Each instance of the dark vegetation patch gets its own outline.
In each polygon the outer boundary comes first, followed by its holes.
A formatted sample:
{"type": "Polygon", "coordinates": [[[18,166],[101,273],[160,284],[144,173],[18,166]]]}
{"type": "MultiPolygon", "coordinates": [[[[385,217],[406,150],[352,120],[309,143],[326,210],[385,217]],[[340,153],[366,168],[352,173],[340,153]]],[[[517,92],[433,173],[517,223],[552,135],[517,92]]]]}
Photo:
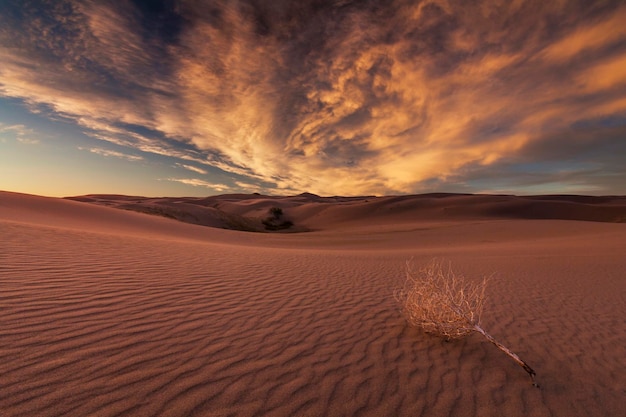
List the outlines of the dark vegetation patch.
{"type": "Polygon", "coordinates": [[[266,230],[271,231],[276,231],[289,229],[293,226],[293,222],[283,218],[284,214],[282,209],[278,207],[271,207],[269,210],[269,216],[262,220],[262,224],[264,225],[266,230]]]}

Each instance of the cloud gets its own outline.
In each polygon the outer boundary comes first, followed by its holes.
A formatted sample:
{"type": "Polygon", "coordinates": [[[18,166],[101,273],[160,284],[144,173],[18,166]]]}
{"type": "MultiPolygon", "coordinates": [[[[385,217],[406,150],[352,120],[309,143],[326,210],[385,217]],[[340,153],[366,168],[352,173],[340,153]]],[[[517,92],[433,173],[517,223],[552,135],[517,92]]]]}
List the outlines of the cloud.
{"type": "Polygon", "coordinates": [[[35,139],[22,137],[18,137],[17,140],[21,143],[27,145],[37,145],[41,143],[39,140],[40,139],[35,139]]]}
{"type": "Polygon", "coordinates": [[[626,38],[626,27],[623,22],[626,21],[626,10],[622,9],[607,16],[589,23],[584,23],[567,34],[557,41],[547,46],[542,53],[543,57],[550,61],[565,61],[570,60],[584,54],[594,54],[603,49],[617,45],[626,38]]]}
{"type": "MultiPolygon", "coordinates": [[[[472,182],[475,174],[496,173],[517,157],[531,154],[540,159],[550,140],[584,120],[613,118],[626,125],[626,60],[624,20],[626,9],[621,2],[469,2],[382,0],[363,2],[216,1],[208,4],[191,1],[163,2],[158,12],[134,3],[71,1],[43,3],[41,10],[18,7],[0,15],[0,96],[22,98],[34,111],[44,104],[54,113],[80,124],[90,136],[124,147],[180,160],[177,165],[203,175],[209,172],[188,162],[220,169],[247,183],[278,192],[309,191],[321,194],[373,194],[429,191],[433,183],[454,185],[472,182]]],[[[594,140],[614,143],[619,140],[599,128],[594,140]]]]}
{"type": "Polygon", "coordinates": [[[243,190],[247,190],[251,191],[258,190],[264,189],[263,188],[256,184],[248,183],[240,181],[234,181],[234,184],[238,187],[243,190]]]}
{"type": "Polygon", "coordinates": [[[21,124],[17,124],[9,125],[2,123],[0,123],[0,133],[5,132],[16,132],[21,133],[26,131],[26,127],[25,126],[21,124]]]}
{"type": "Polygon", "coordinates": [[[100,148],[88,148],[80,147],[77,149],[88,151],[102,156],[109,157],[114,157],[122,159],[125,159],[129,161],[138,161],[145,159],[141,156],[127,154],[111,150],[104,149],[100,148]]]}
{"type": "Polygon", "coordinates": [[[626,134],[626,128],[619,119],[591,119],[562,130],[549,132],[524,146],[516,153],[489,166],[473,165],[449,180],[458,187],[457,191],[469,191],[519,193],[554,193],[557,189],[559,193],[608,194],[622,194],[626,191],[623,180],[626,176],[626,143],[622,139],[626,134]]]}
{"type": "Polygon", "coordinates": [[[176,165],[188,170],[201,174],[203,174],[205,175],[209,173],[205,170],[191,165],[189,165],[178,163],[176,165]]]}
{"type": "Polygon", "coordinates": [[[612,57],[593,66],[581,74],[578,78],[579,83],[583,86],[584,90],[590,93],[606,90],[619,89],[623,91],[626,84],[626,54],[616,57],[612,57]]]}
{"type": "Polygon", "coordinates": [[[228,185],[212,183],[207,181],[198,179],[190,178],[167,178],[166,181],[178,182],[187,185],[191,185],[191,186],[208,188],[218,192],[222,192],[227,191],[231,189],[228,185]]]}
{"type": "Polygon", "coordinates": [[[0,133],[11,133],[15,138],[19,142],[26,145],[37,145],[41,143],[39,139],[33,138],[35,133],[32,129],[28,128],[22,124],[13,124],[11,125],[0,123],[0,133]]]}

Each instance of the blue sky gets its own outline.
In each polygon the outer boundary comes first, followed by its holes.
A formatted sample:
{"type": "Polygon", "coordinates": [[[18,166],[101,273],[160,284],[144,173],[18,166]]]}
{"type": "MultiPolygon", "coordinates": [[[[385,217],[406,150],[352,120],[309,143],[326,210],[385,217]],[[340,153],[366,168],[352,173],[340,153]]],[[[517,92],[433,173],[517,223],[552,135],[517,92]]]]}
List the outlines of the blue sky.
{"type": "Polygon", "coordinates": [[[237,192],[279,194],[316,193],[322,195],[376,195],[431,192],[613,194],[626,194],[626,8],[621,1],[497,2],[345,0],[135,1],[5,1],[0,2],[0,189],[53,196],[105,193],[157,196],[197,196],[237,192]]]}

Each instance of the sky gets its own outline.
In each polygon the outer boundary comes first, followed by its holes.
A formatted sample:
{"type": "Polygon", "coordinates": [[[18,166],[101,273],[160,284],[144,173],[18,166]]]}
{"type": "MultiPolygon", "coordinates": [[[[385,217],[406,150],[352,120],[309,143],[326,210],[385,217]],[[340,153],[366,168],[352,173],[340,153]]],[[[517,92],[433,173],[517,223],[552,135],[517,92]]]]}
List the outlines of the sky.
{"type": "Polygon", "coordinates": [[[153,196],[197,196],[234,193],[349,195],[417,194],[431,192],[626,195],[626,4],[620,0],[487,0],[481,1],[441,0],[0,0],[0,189],[49,196],[65,196],[99,193],[153,196]]]}

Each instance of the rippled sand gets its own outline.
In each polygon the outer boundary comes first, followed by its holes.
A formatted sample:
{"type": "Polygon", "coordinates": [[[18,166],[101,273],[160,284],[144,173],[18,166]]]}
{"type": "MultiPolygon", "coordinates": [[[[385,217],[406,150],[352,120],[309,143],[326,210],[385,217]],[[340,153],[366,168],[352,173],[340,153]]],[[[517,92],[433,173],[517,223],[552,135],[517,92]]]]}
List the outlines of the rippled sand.
{"type": "Polygon", "coordinates": [[[620,416],[626,414],[626,327],[623,322],[626,303],[626,224],[555,220],[473,219],[410,218],[405,206],[400,217],[386,216],[384,222],[361,221],[357,203],[345,228],[337,211],[300,208],[317,231],[297,234],[248,233],[180,223],[175,220],[71,201],[0,192],[0,415],[5,416],[556,416],[620,416]],[[404,282],[404,262],[412,256],[417,264],[443,256],[470,280],[491,275],[483,327],[536,369],[541,389],[533,388],[525,371],[477,334],[450,344],[406,326],[393,297],[393,290],[404,282]]]}

